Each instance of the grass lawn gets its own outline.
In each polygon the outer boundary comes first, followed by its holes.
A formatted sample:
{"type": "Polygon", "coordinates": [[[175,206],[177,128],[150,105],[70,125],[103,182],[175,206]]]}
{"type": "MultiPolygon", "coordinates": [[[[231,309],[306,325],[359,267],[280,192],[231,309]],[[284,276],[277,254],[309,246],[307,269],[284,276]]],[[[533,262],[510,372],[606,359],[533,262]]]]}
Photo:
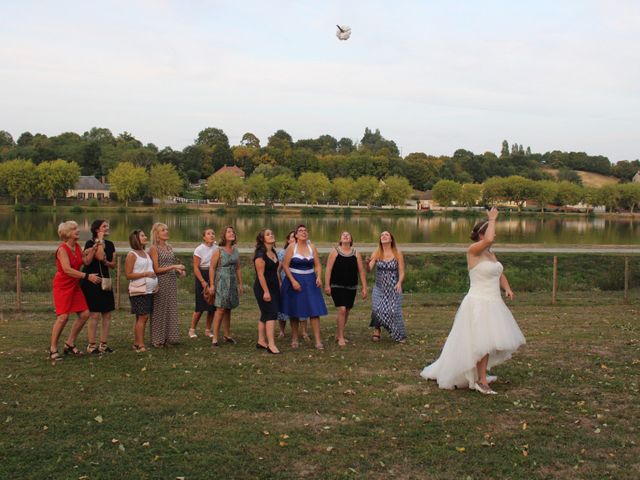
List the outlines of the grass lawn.
{"type": "MultiPolygon", "coordinates": [[[[179,346],[138,354],[130,350],[132,318],[125,310],[115,314],[111,344],[117,353],[98,357],[69,358],[53,366],[45,357],[53,316],[51,312],[3,313],[0,322],[0,478],[71,478],[75,479],[154,478],[428,478],[447,479],[640,478],[638,378],[640,369],[640,302],[624,305],[619,292],[581,292],[563,295],[560,306],[548,306],[548,294],[521,294],[511,306],[528,342],[509,362],[496,368],[498,396],[484,396],[468,390],[444,391],[418,377],[422,367],[436,357],[446,338],[461,294],[412,294],[405,297],[405,315],[409,337],[408,345],[396,345],[385,336],[380,344],[370,342],[368,302],[356,306],[347,329],[351,343],[344,349],[327,340],[334,334],[334,315],[321,320],[327,350],[318,352],[309,344],[294,352],[281,340],[283,355],[272,356],[255,349],[256,305],[250,292],[231,320],[238,344],[213,350],[202,336],[194,341],[185,337],[179,346]]],[[[186,297],[181,303],[181,333],[186,334],[190,312],[186,297]]]]}

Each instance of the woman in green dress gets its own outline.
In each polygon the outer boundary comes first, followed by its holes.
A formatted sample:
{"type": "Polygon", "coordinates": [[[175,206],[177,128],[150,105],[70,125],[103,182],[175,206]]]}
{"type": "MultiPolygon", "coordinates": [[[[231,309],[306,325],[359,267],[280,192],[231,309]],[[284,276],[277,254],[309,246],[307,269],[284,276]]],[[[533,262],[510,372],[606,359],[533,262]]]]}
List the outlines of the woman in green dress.
{"type": "Polygon", "coordinates": [[[243,292],[243,288],[238,250],[235,245],[237,240],[235,232],[231,226],[226,226],[222,232],[222,239],[212,257],[209,269],[209,284],[213,290],[215,311],[213,322],[212,346],[219,347],[219,334],[221,323],[223,327],[223,338],[226,343],[236,344],[232,336],[230,327],[231,311],[239,305],[239,297],[243,292]]]}

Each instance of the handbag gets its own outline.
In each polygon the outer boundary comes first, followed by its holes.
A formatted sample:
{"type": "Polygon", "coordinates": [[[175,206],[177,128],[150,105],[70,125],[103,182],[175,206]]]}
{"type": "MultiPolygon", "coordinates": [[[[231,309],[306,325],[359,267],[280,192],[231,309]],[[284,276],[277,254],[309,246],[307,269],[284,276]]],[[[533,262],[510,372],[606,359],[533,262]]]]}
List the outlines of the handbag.
{"type": "Polygon", "coordinates": [[[129,282],[128,292],[131,297],[135,296],[146,295],[147,294],[146,283],[146,279],[145,277],[133,280],[129,282]]]}
{"type": "Polygon", "coordinates": [[[101,289],[104,291],[112,291],[112,279],[108,277],[104,278],[101,268],[101,262],[99,262],[99,268],[101,279],[101,289]]]}
{"type": "Polygon", "coordinates": [[[203,289],[203,294],[202,294],[204,299],[209,305],[213,305],[215,296],[215,290],[211,292],[208,286],[203,289]]]}

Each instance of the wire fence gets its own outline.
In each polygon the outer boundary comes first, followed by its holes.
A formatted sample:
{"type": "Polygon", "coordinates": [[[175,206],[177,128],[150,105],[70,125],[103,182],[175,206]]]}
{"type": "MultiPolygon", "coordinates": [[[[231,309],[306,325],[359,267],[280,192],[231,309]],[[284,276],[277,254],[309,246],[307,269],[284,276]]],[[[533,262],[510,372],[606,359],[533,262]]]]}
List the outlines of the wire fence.
{"type": "MultiPolygon", "coordinates": [[[[529,253],[506,253],[499,256],[512,288],[520,300],[525,299],[542,304],[593,302],[598,298],[597,292],[604,291],[613,293],[606,298],[622,303],[637,303],[640,286],[640,255],[590,254],[564,254],[556,255],[529,253]]],[[[0,312],[49,310],[53,309],[51,287],[56,268],[53,253],[43,252],[27,252],[19,254],[0,251],[0,312]]],[[[431,305],[456,303],[468,289],[469,283],[465,255],[450,253],[405,254],[406,272],[404,285],[404,302],[426,302],[431,305]]],[[[191,267],[192,256],[188,254],[178,254],[179,260],[187,266],[187,276],[178,283],[179,292],[178,301],[180,308],[190,308],[194,301],[194,279],[191,267]]],[[[124,255],[118,255],[117,268],[111,270],[117,309],[129,310],[129,303],[127,291],[128,283],[124,275],[124,255]]],[[[242,275],[245,291],[252,296],[251,288],[255,277],[250,254],[241,254],[242,275]]],[[[375,280],[371,272],[367,277],[370,290],[375,280]]]]}

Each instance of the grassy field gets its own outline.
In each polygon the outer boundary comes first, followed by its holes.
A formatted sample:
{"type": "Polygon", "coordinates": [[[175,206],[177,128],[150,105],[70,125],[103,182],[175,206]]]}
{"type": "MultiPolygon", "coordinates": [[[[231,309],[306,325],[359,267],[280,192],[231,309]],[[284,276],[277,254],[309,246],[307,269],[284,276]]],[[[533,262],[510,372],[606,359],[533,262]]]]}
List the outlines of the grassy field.
{"type": "MultiPolygon", "coordinates": [[[[143,478],[381,478],[635,479],[640,476],[638,373],[640,366],[640,335],[638,291],[633,292],[633,303],[624,306],[620,292],[575,292],[564,296],[560,305],[548,306],[548,294],[520,294],[511,305],[528,342],[511,361],[495,369],[497,396],[487,397],[468,390],[444,391],[418,377],[420,369],[437,356],[452,322],[461,294],[414,294],[405,296],[405,316],[410,337],[407,346],[396,345],[385,336],[380,344],[370,342],[368,303],[355,306],[348,328],[349,345],[342,349],[329,340],[334,332],[333,315],[321,322],[327,349],[319,353],[308,344],[294,352],[281,340],[283,355],[273,356],[255,350],[256,310],[254,297],[246,294],[240,308],[234,312],[233,329],[239,344],[212,350],[205,338],[185,339],[179,346],[138,354],[130,350],[132,317],[123,310],[115,314],[112,343],[116,353],[99,357],[69,358],[52,366],[45,353],[53,317],[49,312],[3,313],[0,326],[0,478],[61,478],[84,479],[143,478]]],[[[186,333],[189,309],[181,308],[182,333],[186,333]]]]}

